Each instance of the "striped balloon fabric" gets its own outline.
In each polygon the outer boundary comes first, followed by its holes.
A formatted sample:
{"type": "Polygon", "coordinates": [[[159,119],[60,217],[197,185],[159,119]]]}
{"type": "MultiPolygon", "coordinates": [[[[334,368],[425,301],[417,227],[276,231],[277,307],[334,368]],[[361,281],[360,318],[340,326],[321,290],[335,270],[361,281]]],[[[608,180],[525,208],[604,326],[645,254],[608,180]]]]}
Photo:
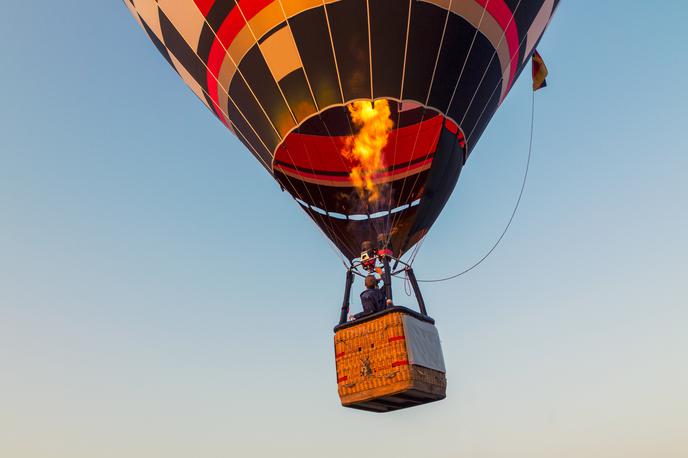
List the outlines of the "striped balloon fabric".
{"type": "Polygon", "coordinates": [[[351,260],[359,256],[361,242],[387,238],[396,257],[403,255],[425,235],[441,212],[455,186],[464,163],[531,56],[558,5],[558,0],[123,0],[155,46],[195,94],[210,109],[294,198],[343,254],[351,260]],[[361,185],[360,159],[346,154],[363,128],[352,117],[352,102],[382,100],[388,128],[371,141],[380,148],[374,169],[365,171],[361,185]]]}

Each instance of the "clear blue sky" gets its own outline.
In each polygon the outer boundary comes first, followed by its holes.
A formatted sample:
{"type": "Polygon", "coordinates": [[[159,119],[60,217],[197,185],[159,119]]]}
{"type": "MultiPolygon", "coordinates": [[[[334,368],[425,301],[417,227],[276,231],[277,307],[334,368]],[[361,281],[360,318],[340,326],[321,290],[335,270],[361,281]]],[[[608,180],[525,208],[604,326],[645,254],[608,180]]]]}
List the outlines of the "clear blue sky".
{"type": "MultiPolygon", "coordinates": [[[[425,287],[426,300],[442,337],[449,379],[448,398],[441,403],[379,417],[338,407],[331,334],[340,303],[343,268],[315,228],[295,204],[168,68],[120,2],[63,1],[8,2],[0,16],[0,443],[0,455],[13,458],[232,457],[350,457],[354,456],[497,457],[676,458],[688,456],[688,332],[688,183],[687,7],[686,2],[564,1],[539,49],[550,67],[549,88],[538,93],[534,161],[522,208],[501,247],[477,270],[455,282],[425,287]]],[[[515,201],[527,153],[530,82],[524,77],[514,89],[475,151],[453,196],[415,263],[419,276],[448,274],[472,264],[499,235],[515,201]]]]}

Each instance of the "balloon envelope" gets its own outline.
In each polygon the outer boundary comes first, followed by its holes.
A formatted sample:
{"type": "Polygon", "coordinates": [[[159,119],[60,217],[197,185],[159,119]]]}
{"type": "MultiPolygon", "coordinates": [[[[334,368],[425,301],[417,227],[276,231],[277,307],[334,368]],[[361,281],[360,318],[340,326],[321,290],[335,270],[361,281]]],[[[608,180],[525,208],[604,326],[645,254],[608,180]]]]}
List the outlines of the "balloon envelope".
{"type": "Polygon", "coordinates": [[[123,0],[163,56],[198,97],[211,110],[293,197],[348,259],[359,257],[361,243],[388,237],[395,255],[401,256],[424,236],[438,217],[455,186],[463,166],[489,122],[531,56],[559,2],[554,0],[123,0]],[[363,138],[364,124],[357,123],[351,106],[358,100],[382,100],[386,127],[363,138]],[[376,145],[374,169],[360,170],[370,144],[376,145]],[[357,144],[363,157],[350,154],[357,144]]]}

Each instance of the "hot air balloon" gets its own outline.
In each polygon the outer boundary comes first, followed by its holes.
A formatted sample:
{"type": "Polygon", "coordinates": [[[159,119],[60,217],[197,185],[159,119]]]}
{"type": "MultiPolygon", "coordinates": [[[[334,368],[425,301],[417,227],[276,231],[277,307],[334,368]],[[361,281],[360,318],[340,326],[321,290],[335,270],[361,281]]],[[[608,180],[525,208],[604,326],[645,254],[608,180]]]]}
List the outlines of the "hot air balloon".
{"type": "Polygon", "coordinates": [[[560,1],[556,0],[122,0],[159,51],[202,102],[234,134],[319,227],[350,264],[341,319],[335,335],[339,391],[343,405],[374,411],[390,411],[443,398],[446,385],[439,341],[410,267],[403,264],[419,299],[420,313],[396,307],[352,323],[346,323],[352,276],[361,270],[381,273],[391,300],[391,261],[398,263],[427,234],[451,195],[463,167],[491,119],[531,57],[560,1]],[[359,341],[361,326],[377,329],[376,340],[359,341]],[[436,349],[423,357],[421,346],[409,342],[411,334],[436,349]],[[352,348],[357,348],[356,357],[347,363],[352,348]]]}

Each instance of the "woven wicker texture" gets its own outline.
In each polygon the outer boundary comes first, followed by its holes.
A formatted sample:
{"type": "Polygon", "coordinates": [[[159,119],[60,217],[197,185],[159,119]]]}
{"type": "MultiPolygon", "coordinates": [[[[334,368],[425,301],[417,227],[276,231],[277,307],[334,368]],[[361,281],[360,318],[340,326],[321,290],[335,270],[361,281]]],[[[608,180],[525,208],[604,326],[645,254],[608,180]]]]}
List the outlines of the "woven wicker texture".
{"type": "Polygon", "coordinates": [[[446,380],[444,374],[430,369],[409,365],[403,321],[404,313],[397,312],[387,314],[370,321],[363,322],[359,325],[343,329],[337,332],[334,337],[338,388],[342,403],[346,405],[405,392],[412,389],[443,396],[446,388],[446,380]]]}

